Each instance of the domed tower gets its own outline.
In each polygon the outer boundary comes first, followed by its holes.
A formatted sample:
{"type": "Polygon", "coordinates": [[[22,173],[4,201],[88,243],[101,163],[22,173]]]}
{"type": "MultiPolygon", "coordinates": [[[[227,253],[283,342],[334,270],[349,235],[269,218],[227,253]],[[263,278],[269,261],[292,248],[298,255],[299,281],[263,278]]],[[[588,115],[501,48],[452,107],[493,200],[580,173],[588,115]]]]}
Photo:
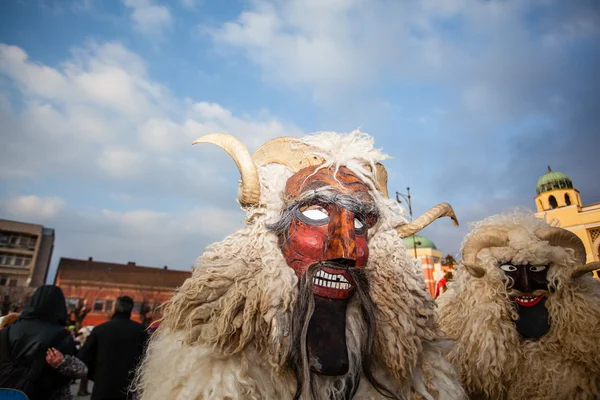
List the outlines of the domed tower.
{"type": "Polygon", "coordinates": [[[573,188],[572,182],[568,176],[560,172],[556,172],[551,170],[550,166],[548,166],[548,172],[540,177],[537,183],[536,190],[537,195],[535,199],[536,203],[537,211],[541,212],[569,206],[576,206],[581,207],[582,205],[578,190],[573,188]]]}
{"type": "Polygon", "coordinates": [[[437,250],[437,248],[432,240],[423,236],[415,234],[402,239],[406,247],[412,251],[415,247],[418,249],[432,249],[437,250]]]}
{"type": "Polygon", "coordinates": [[[436,272],[441,271],[441,266],[442,252],[438,250],[434,242],[430,239],[420,235],[415,234],[402,239],[407,249],[407,251],[412,257],[420,260],[425,282],[431,295],[435,296],[436,272]]]}

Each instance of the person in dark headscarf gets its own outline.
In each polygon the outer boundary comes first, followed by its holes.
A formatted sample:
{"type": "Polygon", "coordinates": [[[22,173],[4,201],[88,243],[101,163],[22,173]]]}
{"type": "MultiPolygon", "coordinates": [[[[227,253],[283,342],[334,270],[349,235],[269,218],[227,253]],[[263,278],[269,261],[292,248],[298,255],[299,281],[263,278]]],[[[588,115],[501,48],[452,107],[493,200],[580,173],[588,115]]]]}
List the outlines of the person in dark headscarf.
{"type": "MultiPolygon", "coordinates": [[[[45,352],[48,344],[52,339],[65,329],[68,314],[65,299],[62,291],[59,287],[51,285],[45,285],[38,288],[33,295],[30,302],[21,314],[18,320],[11,329],[9,335],[12,357],[17,358],[26,357],[40,352],[40,348],[45,347],[43,351],[45,352]]],[[[76,353],[75,343],[69,334],[56,348],[64,354],[72,355],[76,353]]]]}
{"type": "Polygon", "coordinates": [[[44,398],[55,400],[60,399],[73,399],[69,389],[71,379],[83,377],[87,372],[86,365],[74,356],[77,350],[73,338],[65,329],[68,316],[63,292],[59,287],[52,285],[45,285],[38,288],[33,295],[30,302],[20,316],[16,323],[7,328],[8,332],[7,336],[11,359],[27,362],[42,358],[46,360],[47,365],[39,375],[40,386],[44,386],[44,398]],[[52,382],[50,389],[45,382],[52,382]]]}

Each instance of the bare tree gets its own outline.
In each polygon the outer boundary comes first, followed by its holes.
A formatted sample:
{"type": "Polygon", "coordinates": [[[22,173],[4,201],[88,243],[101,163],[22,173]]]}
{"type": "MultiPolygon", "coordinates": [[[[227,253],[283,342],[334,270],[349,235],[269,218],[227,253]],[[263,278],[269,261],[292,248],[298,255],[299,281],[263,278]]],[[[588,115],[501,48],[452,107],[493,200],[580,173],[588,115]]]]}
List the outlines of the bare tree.
{"type": "Polygon", "coordinates": [[[443,260],[442,265],[447,266],[453,267],[456,263],[456,262],[453,256],[449,254],[445,256],[443,260]]]}
{"type": "Polygon", "coordinates": [[[34,289],[29,287],[19,286],[0,286],[0,298],[1,302],[0,307],[1,311],[1,315],[5,315],[11,312],[21,312],[33,294],[34,289]]]}
{"type": "Polygon", "coordinates": [[[77,305],[74,310],[71,311],[69,317],[70,323],[74,325],[77,332],[78,332],[82,325],[83,321],[87,315],[91,310],[87,306],[87,298],[80,298],[77,305]]]}
{"type": "Polygon", "coordinates": [[[140,316],[141,322],[146,328],[153,322],[155,312],[154,305],[157,301],[159,291],[150,292],[144,291],[139,291],[142,297],[142,301],[140,309],[140,316]]]}

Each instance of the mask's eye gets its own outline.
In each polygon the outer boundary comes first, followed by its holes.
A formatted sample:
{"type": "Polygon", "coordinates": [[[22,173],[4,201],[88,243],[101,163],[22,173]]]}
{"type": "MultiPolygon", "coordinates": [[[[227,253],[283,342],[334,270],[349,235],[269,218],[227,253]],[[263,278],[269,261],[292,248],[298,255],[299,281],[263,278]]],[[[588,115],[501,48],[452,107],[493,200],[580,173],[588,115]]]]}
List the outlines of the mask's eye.
{"type": "Polygon", "coordinates": [[[533,266],[529,267],[529,270],[533,272],[539,272],[543,271],[548,267],[546,266],[538,265],[540,266],[533,266]]]}
{"type": "Polygon", "coordinates": [[[518,268],[513,265],[508,264],[505,264],[500,266],[500,268],[504,271],[509,272],[513,272],[517,270],[517,269],[518,268]]]}
{"type": "Polygon", "coordinates": [[[354,220],[354,224],[355,230],[360,230],[366,225],[359,220],[360,219],[355,218],[354,220]]]}
{"type": "Polygon", "coordinates": [[[323,208],[317,208],[313,209],[308,209],[300,212],[305,216],[305,217],[311,220],[316,221],[322,221],[328,219],[328,215],[327,214],[323,208]]]}

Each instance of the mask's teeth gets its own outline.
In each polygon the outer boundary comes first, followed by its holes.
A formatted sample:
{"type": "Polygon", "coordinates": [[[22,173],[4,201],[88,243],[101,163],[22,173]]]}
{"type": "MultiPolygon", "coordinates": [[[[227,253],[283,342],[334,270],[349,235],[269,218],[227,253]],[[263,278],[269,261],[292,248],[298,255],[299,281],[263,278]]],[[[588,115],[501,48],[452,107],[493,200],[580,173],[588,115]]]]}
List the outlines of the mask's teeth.
{"type": "Polygon", "coordinates": [[[320,270],[315,275],[313,278],[313,284],[317,286],[336,289],[345,290],[350,290],[351,286],[348,280],[341,274],[330,274],[320,270]]]}

